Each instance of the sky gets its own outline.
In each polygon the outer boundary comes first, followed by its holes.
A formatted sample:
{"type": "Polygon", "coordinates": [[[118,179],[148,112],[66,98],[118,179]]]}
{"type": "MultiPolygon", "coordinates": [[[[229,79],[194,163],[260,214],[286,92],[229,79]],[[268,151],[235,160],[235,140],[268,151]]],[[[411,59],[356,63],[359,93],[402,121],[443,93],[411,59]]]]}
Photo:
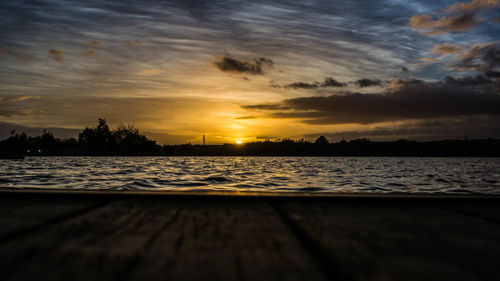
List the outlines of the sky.
{"type": "Polygon", "coordinates": [[[0,5],[0,82],[0,139],[8,137],[12,129],[38,135],[45,128],[62,137],[74,137],[85,126],[95,126],[98,118],[105,118],[112,127],[130,123],[160,144],[201,143],[204,134],[208,144],[228,143],[287,138],[313,140],[322,134],[332,141],[367,137],[373,140],[415,139],[420,140],[479,138],[500,138],[500,0],[446,1],[361,0],[357,1],[318,0],[300,1],[209,1],[187,0],[171,1],[149,0],[72,1],[48,0],[39,1],[1,0],[0,5]]]}

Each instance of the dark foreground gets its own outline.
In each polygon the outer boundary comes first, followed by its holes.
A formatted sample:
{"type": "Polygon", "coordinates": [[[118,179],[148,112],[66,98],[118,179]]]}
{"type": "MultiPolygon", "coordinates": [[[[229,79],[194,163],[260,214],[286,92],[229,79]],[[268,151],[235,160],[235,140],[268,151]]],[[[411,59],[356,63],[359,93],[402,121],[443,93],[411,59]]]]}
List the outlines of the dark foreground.
{"type": "Polygon", "coordinates": [[[268,280],[493,280],[498,278],[500,263],[500,201],[498,197],[354,196],[345,195],[312,197],[278,196],[190,195],[169,194],[165,195],[110,193],[82,193],[0,192],[0,280],[268,280]]]}

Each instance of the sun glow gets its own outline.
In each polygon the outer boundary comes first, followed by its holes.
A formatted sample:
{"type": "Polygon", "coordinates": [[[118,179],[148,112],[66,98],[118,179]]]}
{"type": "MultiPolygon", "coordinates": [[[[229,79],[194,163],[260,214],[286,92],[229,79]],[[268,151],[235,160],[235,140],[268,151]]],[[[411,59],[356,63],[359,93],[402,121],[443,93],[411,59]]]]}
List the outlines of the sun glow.
{"type": "Polygon", "coordinates": [[[236,140],[236,144],[242,144],[242,140],[236,140]]]}

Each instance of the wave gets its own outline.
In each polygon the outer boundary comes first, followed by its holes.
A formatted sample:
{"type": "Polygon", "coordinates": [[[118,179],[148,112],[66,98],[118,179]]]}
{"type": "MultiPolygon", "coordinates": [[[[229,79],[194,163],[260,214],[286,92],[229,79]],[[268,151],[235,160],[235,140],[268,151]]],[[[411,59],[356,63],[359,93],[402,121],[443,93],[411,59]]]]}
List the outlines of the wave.
{"type": "Polygon", "coordinates": [[[335,158],[295,157],[123,157],[94,158],[90,157],[29,157],[23,161],[9,161],[0,166],[0,185],[11,188],[87,189],[100,190],[221,190],[242,191],[257,190],[261,191],[318,192],[373,192],[436,193],[454,194],[459,193],[482,194],[500,194],[500,158],[425,158],[421,159],[401,158],[359,158],[339,157],[335,158]]]}

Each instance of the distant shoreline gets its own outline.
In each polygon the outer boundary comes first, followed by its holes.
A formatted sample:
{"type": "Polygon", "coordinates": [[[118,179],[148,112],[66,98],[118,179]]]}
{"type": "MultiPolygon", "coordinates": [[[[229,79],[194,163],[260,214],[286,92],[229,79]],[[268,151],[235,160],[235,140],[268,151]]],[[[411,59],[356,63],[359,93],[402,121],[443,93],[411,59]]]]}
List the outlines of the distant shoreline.
{"type": "Polygon", "coordinates": [[[14,156],[88,156],[92,157],[103,156],[227,156],[237,156],[282,157],[286,156],[295,157],[500,157],[500,140],[491,139],[475,140],[446,140],[426,142],[403,140],[388,142],[377,142],[366,139],[360,139],[346,142],[320,144],[308,142],[298,142],[289,140],[278,142],[257,142],[242,144],[205,145],[193,145],[189,144],[177,145],[150,145],[147,150],[137,149],[138,150],[114,151],[113,147],[100,150],[88,150],[81,143],[75,142],[69,145],[60,140],[56,140],[54,145],[46,146],[36,143],[30,146],[10,141],[10,144],[6,144],[7,140],[0,142],[0,159],[15,158],[14,156]]]}
{"type": "Polygon", "coordinates": [[[183,144],[179,145],[160,145],[145,136],[137,129],[132,126],[110,129],[104,119],[99,119],[96,127],[86,128],[78,135],[78,139],[73,138],[63,139],[56,138],[51,132],[46,131],[40,136],[31,137],[24,133],[12,132],[12,136],[0,142],[0,158],[22,158],[22,156],[312,156],[369,157],[373,156],[380,157],[500,157],[500,140],[495,139],[459,140],[445,140],[421,142],[403,139],[395,141],[372,141],[366,138],[330,143],[325,136],[318,137],[315,141],[283,139],[279,141],[267,141],[238,144],[206,145],[183,144]]]}
{"type": "MultiPolygon", "coordinates": [[[[404,155],[400,156],[370,155],[362,156],[364,155],[297,155],[25,155],[24,159],[28,157],[46,157],[50,158],[63,157],[89,157],[96,158],[121,157],[125,158],[130,157],[159,157],[157,158],[166,157],[281,157],[285,158],[302,157],[327,158],[342,158],[346,157],[353,158],[416,158],[500,158],[500,156],[406,156],[404,155]]],[[[0,158],[0,160],[21,160],[23,159],[0,158]]]]}

